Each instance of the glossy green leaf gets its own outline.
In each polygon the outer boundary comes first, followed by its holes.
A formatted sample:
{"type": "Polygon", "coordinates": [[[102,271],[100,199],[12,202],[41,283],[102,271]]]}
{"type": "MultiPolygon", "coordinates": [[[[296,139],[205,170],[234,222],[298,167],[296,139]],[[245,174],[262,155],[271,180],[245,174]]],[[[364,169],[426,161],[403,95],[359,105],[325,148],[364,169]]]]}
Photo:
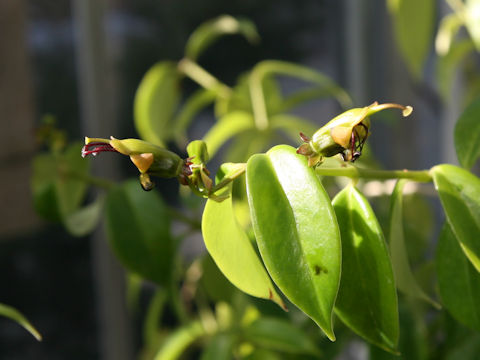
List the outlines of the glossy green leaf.
{"type": "Polygon", "coordinates": [[[144,192],[136,180],[130,180],[110,191],[106,201],[106,222],[108,239],[116,255],[127,269],[161,285],[165,285],[170,281],[170,277],[174,254],[174,243],[170,233],[170,222],[166,206],[159,195],[155,192],[144,192]]]}
{"type": "Polygon", "coordinates": [[[392,266],[383,234],[375,215],[366,198],[353,186],[349,186],[336,195],[333,201],[334,207],[341,233],[342,245],[342,277],[335,309],[337,314],[344,323],[356,333],[370,342],[384,349],[395,352],[398,343],[399,327],[397,296],[392,266]]]}
{"type": "Polygon", "coordinates": [[[283,293],[297,306],[317,323],[331,340],[335,339],[332,322],[333,308],[340,280],[341,254],[340,236],[334,212],[324,188],[316,176],[314,170],[307,166],[305,157],[297,154],[294,148],[285,145],[273,147],[267,154],[258,154],[251,157],[247,164],[247,190],[253,226],[259,249],[264,262],[272,278],[283,293]]]}
{"type": "Polygon", "coordinates": [[[86,235],[93,231],[98,224],[101,218],[104,204],[104,196],[99,196],[95,201],[88,205],[77,210],[66,216],[64,220],[64,224],[66,228],[69,233],[75,236],[81,237],[86,235]]]}
{"type": "Polygon", "coordinates": [[[134,122],[136,130],[142,139],[156,145],[163,146],[165,141],[171,136],[172,119],[180,99],[179,84],[180,76],[175,63],[164,61],[156,64],[150,68],[144,76],[136,92],[134,102],[134,122]]]}
{"type": "Polygon", "coordinates": [[[434,28],[435,14],[435,0],[424,0],[420,1],[414,0],[389,0],[388,3],[390,11],[393,17],[395,38],[400,51],[412,73],[418,78],[420,78],[425,60],[429,52],[434,28]]]}
{"type": "Polygon", "coordinates": [[[192,60],[196,60],[203,52],[208,47],[222,36],[230,34],[241,34],[248,40],[253,43],[259,41],[259,36],[255,26],[251,21],[244,19],[237,19],[227,15],[222,15],[222,16],[204,23],[197,28],[191,35],[187,42],[185,50],[185,55],[192,60]]]}
{"type": "Polygon", "coordinates": [[[210,340],[202,354],[200,360],[231,360],[233,357],[233,350],[236,338],[233,334],[224,333],[217,334],[210,340]]]}
{"type": "Polygon", "coordinates": [[[33,163],[33,174],[31,184],[35,208],[39,214],[52,221],[60,221],[73,212],[80,206],[85,197],[87,188],[87,183],[81,179],[88,174],[89,168],[89,159],[84,159],[80,156],[82,145],[79,143],[74,143],[67,148],[62,154],[42,154],[35,157],[33,163]]]}
{"type": "Polygon", "coordinates": [[[431,172],[432,176],[448,221],[464,253],[476,269],[480,272],[480,179],[471,173],[461,168],[451,165],[445,164],[432,167],[431,172]]]}
{"type": "Polygon", "coordinates": [[[195,341],[206,334],[205,330],[199,321],[195,321],[188,324],[178,328],[168,336],[158,352],[157,353],[154,358],[154,360],[174,360],[178,359],[183,352],[195,341]]]}
{"type": "Polygon", "coordinates": [[[36,340],[41,341],[42,337],[35,327],[26,319],[26,317],[13,307],[0,303],[0,315],[8,318],[16,322],[23,327],[34,336],[36,340]]]}
{"type": "Polygon", "coordinates": [[[458,240],[450,225],[445,224],[440,235],[436,255],[436,263],[438,279],[438,285],[441,298],[445,307],[453,316],[458,321],[480,332],[480,308],[479,304],[480,294],[480,275],[465,257],[458,244],[458,240]]]}
{"type": "Polygon", "coordinates": [[[210,156],[213,157],[222,145],[234,136],[239,134],[255,126],[254,124],[252,115],[248,113],[239,111],[230,113],[218,121],[208,132],[203,138],[207,146],[210,156]]]}
{"type": "Polygon", "coordinates": [[[245,328],[243,332],[245,339],[258,346],[264,348],[294,354],[306,354],[319,355],[320,351],[310,338],[298,327],[294,325],[289,321],[276,318],[262,318],[256,320],[245,328]]]}
{"type": "Polygon", "coordinates": [[[456,124],[454,134],[455,146],[458,159],[462,166],[470,170],[480,156],[480,98],[478,98],[468,106],[459,118],[456,124]]]}
{"type": "Polygon", "coordinates": [[[441,306],[436,302],[423,291],[418,284],[412,272],[409,261],[405,242],[403,204],[403,191],[404,185],[408,182],[405,180],[399,180],[395,187],[391,198],[390,215],[390,225],[389,242],[391,259],[395,277],[395,282],[398,289],[407,295],[412,297],[421,299],[430,303],[437,308],[441,306]]]}
{"type": "MultiPolygon", "coordinates": [[[[219,202],[209,199],[204,210],[202,220],[202,232],[206,248],[218,267],[229,281],[242,291],[253,296],[272,300],[284,308],[285,306],[282,300],[276,292],[274,287],[263,265],[247,235],[236,219],[234,213],[232,205],[231,184],[224,191],[216,194],[219,195],[230,195],[226,200],[219,202]]],[[[220,171],[228,176],[228,164],[224,164],[220,171]]]]}

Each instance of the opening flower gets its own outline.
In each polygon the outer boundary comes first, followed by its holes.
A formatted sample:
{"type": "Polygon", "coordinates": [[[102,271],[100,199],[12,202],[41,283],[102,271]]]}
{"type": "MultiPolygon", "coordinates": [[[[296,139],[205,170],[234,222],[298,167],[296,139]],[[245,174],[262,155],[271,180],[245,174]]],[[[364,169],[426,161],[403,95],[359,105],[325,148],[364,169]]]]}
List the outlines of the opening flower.
{"type": "Polygon", "coordinates": [[[404,117],[409,116],[414,109],[410,106],[405,106],[392,103],[379,104],[375,102],[367,107],[351,109],[337,116],[321,128],[313,135],[311,139],[302,133],[299,134],[304,142],[297,150],[297,153],[308,156],[308,166],[316,166],[322,163],[324,157],[329,157],[340,154],[344,161],[349,161],[353,162],[358,159],[361,155],[363,147],[369,135],[370,121],[369,116],[384,109],[393,108],[401,109],[404,117]]]}
{"type": "Polygon", "coordinates": [[[140,182],[144,190],[150,190],[154,187],[154,183],[150,180],[150,175],[165,178],[170,178],[177,177],[179,180],[186,176],[191,175],[190,162],[182,159],[176,154],[170,151],[150,143],[137,139],[117,139],[113,137],[109,139],[85,137],[85,145],[82,149],[82,157],[90,155],[96,156],[99,152],[117,152],[129,156],[131,160],[140,172],[140,182]]]}

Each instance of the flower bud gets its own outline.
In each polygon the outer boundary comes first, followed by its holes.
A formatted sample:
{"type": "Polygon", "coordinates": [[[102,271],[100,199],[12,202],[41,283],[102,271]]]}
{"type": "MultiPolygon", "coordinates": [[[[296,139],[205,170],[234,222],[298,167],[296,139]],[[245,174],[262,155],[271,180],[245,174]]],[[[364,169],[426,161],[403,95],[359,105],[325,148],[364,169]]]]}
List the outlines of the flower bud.
{"type": "Polygon", "coordinates": [[[361,152],[366,140],[369,135],[370,121],[369,116],[379,111],[390,108],[396,108],[401,109],[404,117],[408,116],[413,110],[411,106],[404,106],[390,103],[382,104],[375,103],[363,108],[357,108],[351,109],[337,116],[317,131],[310,139],[302,133],[299,134],[304,142],[297,150],[297,153],[308,156],[308,166],[317,166],[323,161],[323,157],[329,157],[340,154],[344,160],[353,162],[361,156],[361,152]]]}
{"type": "Polygon", "coordinates": [[[166,178],[179,177],[185,169],[185,161],[181,159],[178,155],[170,151],[150,143],[137,139],[116,139],[112,137],[110,139],[96,138],[91,138],[85,137],[85,145],[82,150],[82,156],[84,157],[90,154],[94,156],[101,152],[117,152],[129,156],[131,160],[140,172],[140,181],[144,190],[149,190],[153,188],[153,184],[150,180],[150,175],[166,178]]]}
{"type": "Polygon", "coordinates": [[[196,140],[189,143],[187,147],[189,166],[191,173],[185,180],[186,184],[190,186],[194,191],[203,196],[208,196],[209,193],[213,185],[213,182],[210,177],[210,173],[205,164],[208,162],[209,158],[207,147],[205,142],[201,140],[196,140]]]}

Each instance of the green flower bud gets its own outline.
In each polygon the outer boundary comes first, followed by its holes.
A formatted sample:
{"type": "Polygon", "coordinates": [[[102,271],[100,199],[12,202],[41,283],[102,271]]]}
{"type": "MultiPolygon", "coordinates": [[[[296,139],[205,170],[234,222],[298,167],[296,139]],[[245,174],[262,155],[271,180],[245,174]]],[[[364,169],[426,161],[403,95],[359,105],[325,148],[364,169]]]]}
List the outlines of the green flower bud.
{"type": "Polygon", "coordinates": [[[206,144],[203,140],[196,140],[191,142],[187,145],[187,149],[190,172],[192,173],[184,179],[185,185],[189,185],[191,189],[201,196],[208,196],[213,185],[213,182],[210,177],[210,173],[205,165],[209,161],[209,156],[206,144]]]}
{"type": "Polygon", "coordinates": [[[344,161],[354,161],[359,158],[366,140],[369,135],[370,121],[369,116],[384,109],[393,108],[401,109],[404,117],[409,116],[414,109],[410,106],[404,106],[390,103],[382,104],[375,103],[363,108],[357,108],[351,109],[337,116],[321,128],[313,135],[311,139],[301,133],[299,134],[304,142],[297,150],[297,153],[307,156],[309,166],[316,166],[322,163],[324,157],[330,157],[339,154],[343,157],[344,161]]]}
{"type": "Polygon", "coordinates": [[[185,161],[181,159],[178,155],[170,151],[150,143],[137,139],[116,139],[112,137],[109,139],[85,137],[85,145],[82,150],[82,156],[84,157],[90,154],[94,156],[101,152],[117,152],[129,156],[131,160],[140,172],[140,181],[144,190],[150,190],[154,187],[151,181],[149,175],[165,178],[180,177],[184,172],[191,173],[185,161]]]}

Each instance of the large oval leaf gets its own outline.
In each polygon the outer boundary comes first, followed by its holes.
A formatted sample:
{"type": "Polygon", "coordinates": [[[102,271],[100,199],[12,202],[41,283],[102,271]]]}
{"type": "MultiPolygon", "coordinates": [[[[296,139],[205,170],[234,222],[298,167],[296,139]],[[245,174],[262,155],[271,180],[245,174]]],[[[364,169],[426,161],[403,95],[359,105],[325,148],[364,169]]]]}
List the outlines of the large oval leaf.
{"type": "Polygon", "coordinates": [[[332,322],[332,312],[339,285],[341,261],[341,251],[340,236],[334,212],[326,192],[312,169],[307,166],[305,157],[297,155],[294,148],[287,146],[278,146],[273,148],[266,154],[258,154],[251,157],[247,164],[247,190],[254,231],[261,255],[272,278],[281,290],[289,299],[318,324],[331,340],[335,339],[332,322]]]}
{"type": "Polygon", "coordinates": [[[444,164],[436,166],[431,169],[432,176],[448,221],[464,253],[480,273],[480,179],[464,169],[451,165],[444,164]]]}
{"type": "Polygon", "coordinates": [[[466,258],[458,245],[458,241],[450,225],[446,223],[442,230],[437,248],[436,259],[436,265],[438,277],[439,292],[445,306],[452,315],[460,322],[480,332],[480,275],[466,258]]]}
{"type": "Polygon", "coordinates": [[[395,276],[396,284],[399,290],[408,295],[417,298],[430,302],[434,306],[440,309],[440,305],[428,296],[419,286],[412,272],[409,261],[405,243],[403,209],[403,198],[402,194],[404,186],[408,180],[399,180],[394,189],[391,200],[390,213],[390,223],[389,242],[392,264],[395,276]]]}
{"type": "Polygon", "coordinates": [[[355,332],[370,342],[390,351],[396,351],[399,333],[399,326],[397,296],[392,267],[382,231],[374,213],[365,197],[354,186],[348,186],[334,198],[333,203],[341,233],[342,245],[342,277],[335,310],[340,319],[355,332]]]}
{"type": "Polygon", "coordinates": [[[137,131],[141,138],[149,142],[160,146],[164,145],[164,141],[170,137],[172,127],[170,122],[173,116],[180,99],[179,84],[180,76],[175,63],[163,61],[156,64],[147,71],[140,84],[135,95],[134,106],[134,123],[137,131]]]}
{"type": "MultiPolygon", "coordinates": [[[[241,290],[250,295],[258,297],[272,300],[284,308],[285,306],[282,300],[276,292],[274,287],[263,265],[247,235],[238,223],[235,217],[232,205],[231,183],[225,191],[216,195],[229,195],[227,199],[221,202],[209,199],[204,210],[202,220],[202,232],[207,250],[219,268],[228,280],[241,290]]],[[[224,164],[221,170],[227,174],[229,164],[224,164]]]]}
{"type": "Polygon", "coordinates": [[[454,134],[455,146],[458,158],[463,167],[469,169],[473,166],[480,155],[480,123],[479,119],[480,115],[480,97],[468,106],[457,121],[454,134]]]}
{"type": "Polygon", "coordinates": [[[113,249],[120,260],[129,270],[161,285],[165,285],[170,281],[170,277],[174,253],[174,243],[170,233],[170,223],[166,206],[159,195],[155,192],[147,192],[143,191],[136,180],[131,180],[115,188],[109,192],[106,202],[106,221],[108,238],[113,249]]]}

